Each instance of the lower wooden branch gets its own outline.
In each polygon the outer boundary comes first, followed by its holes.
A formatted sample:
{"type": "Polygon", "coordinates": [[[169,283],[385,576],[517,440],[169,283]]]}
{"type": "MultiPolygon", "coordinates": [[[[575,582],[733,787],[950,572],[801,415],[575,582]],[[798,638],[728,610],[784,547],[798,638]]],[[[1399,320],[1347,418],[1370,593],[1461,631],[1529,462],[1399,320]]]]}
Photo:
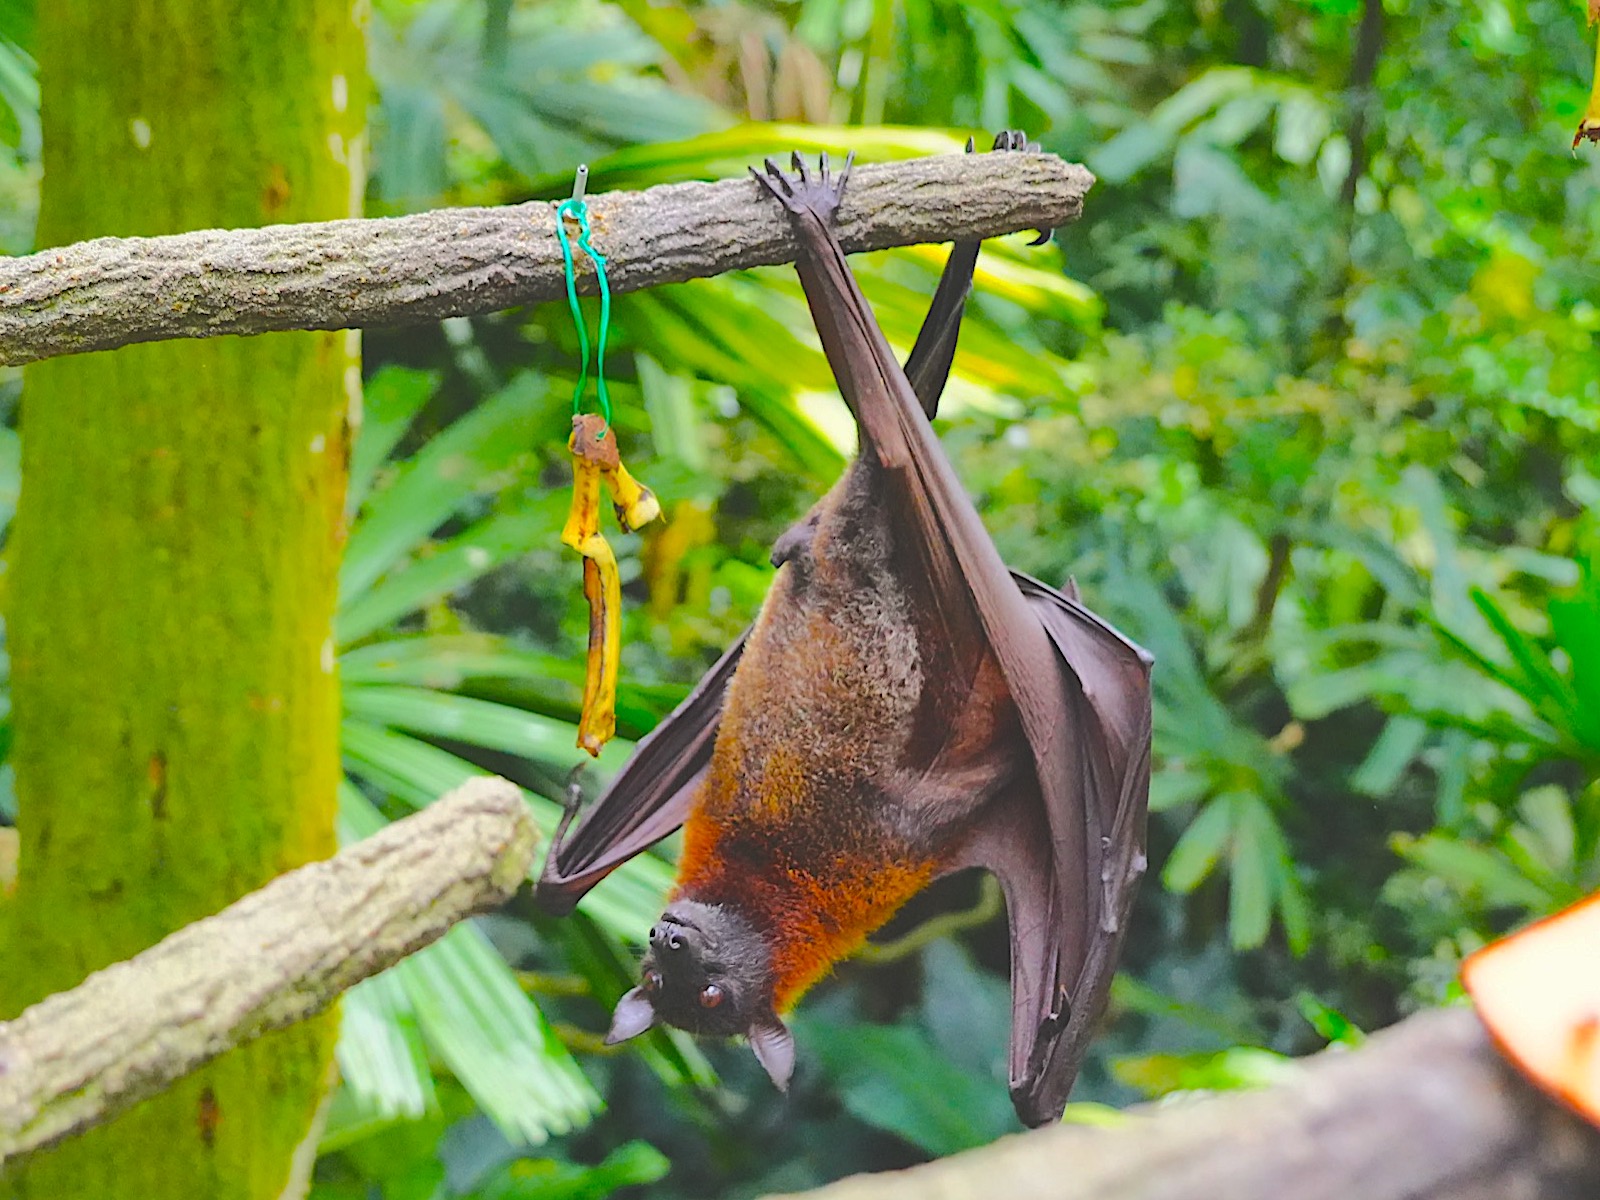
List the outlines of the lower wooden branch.
{"type": "Polygon", "coordinates": [[[1293,1081],[1267,1090],[1151,1108],[1111,1131],[1064,1126],[1018,1135],[981,1149],[901,1172],[855,1177],[807,1194],[809,1200],[1208,1200],[1592,1200],[1600,1195],[1600,1133],[1526,1083],[1498,1054],[1472,1010],[1452,1009],[1422,1014],[1374,1037],[1358,1052],[1328,1051],[1309,1061],[1293,1081]]]}
{"type": "Polygon", "coordinates": [[[326,1009],[343,991],[435,940],[458,920],[507,901],[528,873],[538,838],[520,791],[502,779],[472,780],[425,810],[324,861],[292,871],[212,917],[188,926],[136,957],[96,973],[73,990],[50,997],[0,1027],[0,1163],[101,1123],[237,1045],[326,1009]]]}

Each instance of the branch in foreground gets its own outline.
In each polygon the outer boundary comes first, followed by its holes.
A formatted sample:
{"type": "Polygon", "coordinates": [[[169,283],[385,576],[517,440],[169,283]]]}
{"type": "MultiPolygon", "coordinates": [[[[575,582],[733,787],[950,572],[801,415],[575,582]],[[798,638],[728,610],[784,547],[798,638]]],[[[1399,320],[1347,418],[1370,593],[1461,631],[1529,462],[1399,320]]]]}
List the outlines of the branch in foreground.
{"type": "Polygon", "coordinates": [[[437,939],[461,918],[506,902],[527,875],[538,837],[519,791],[504,779],[472,779],[433,805],[335,856],[284,875],[217,914],[184,928],[136,957],[96,973],[70,991],[47,998],[0,1028],[0,1162],[97,1125],[245,1041],[323,1011],[347,988],[437,939]]]}
{"type": "MultiPolygon", "coordinates": [[[[0,366],[161,339],[411,323],[496,310],[564,295],[564,277],[552,203],[538,202],[506,207],[439,210],[400,218],[353,220],[129,239],[102,238],[0,262],[0,366]]],[[[839,213],[842,243],[851,252],[1057,227],[1078,218],[1092,177],[1087,170],[1048,154],[947,155],[857,168],[839,213]]],[[[595,246],[606,256],[613,289],[627,291],[745,268],[793,261],[798,249],[788,224],[750,178],[598,194],[588,199],[595,246]]],[[[580,290],[594,291],[593,265],[580,255],[580,290]]]]}
{"type": "Polygon", "coordinates": [[[1454,1009],[1423,1014],[1373,1038],[1359,1051],[1320,1054],[1289,1082],[1271,1089],[1158,1109],[1110,1131],[1063,1126],[1011,1137],[984,1148],[902,1172],[860,1176],[806,1194],[808,1200],[1166,1200],[1214,1197],[1241,1200],[1499,1200],[1532,1196],[1545,1200],[1591,1200],[1600,1194],[1600,1133],[1533,1088],[1500,1058],[1472,1010],[1454,1009]]]}

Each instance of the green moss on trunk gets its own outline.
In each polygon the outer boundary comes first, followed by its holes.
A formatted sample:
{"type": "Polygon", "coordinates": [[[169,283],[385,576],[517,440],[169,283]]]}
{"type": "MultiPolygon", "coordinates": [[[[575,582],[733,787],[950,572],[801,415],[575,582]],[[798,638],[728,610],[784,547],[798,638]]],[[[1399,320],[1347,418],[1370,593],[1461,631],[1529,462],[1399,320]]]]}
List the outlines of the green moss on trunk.
{"type": "MultiPolygon", "coordinates": [[[[0,1015],[7,1015],[219,908],[288,868],[334,850],[337,702],[331,635],[352,409],[359,401],[358,341],[342,331],[160,344],[46,362],[27,369],[23,403],[23,488],[11,552],[9,633],[13,664],[21,858],[0,960],[27,965],[0,973],[0,1015]]],[[[85,0],[39,6],[45,160],[39,243],[350,216],[359,212],[365,74],[360,5],[328,0],[85,0]]],[[[329,1018],[257,1042],[112,1124],[14,1170],[0,1190],[24,1197],[278,1197],[325,1088],[335,1024],[329,1018]]]]}

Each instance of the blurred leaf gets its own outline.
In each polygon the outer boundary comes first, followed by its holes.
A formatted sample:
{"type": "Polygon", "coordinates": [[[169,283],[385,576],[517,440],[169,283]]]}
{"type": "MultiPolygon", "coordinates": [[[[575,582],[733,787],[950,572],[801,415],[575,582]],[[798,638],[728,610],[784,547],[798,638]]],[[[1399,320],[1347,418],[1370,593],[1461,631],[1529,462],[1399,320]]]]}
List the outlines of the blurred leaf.
{"type": "Polygon", "coordinates": [[[625,1187],[646,1185],[661,1180],[670,1170],[670,1161],[649,1144],[636,1140],[624,1144],[611,1152],[600,1165],[588,1167],[553,1159],[519,1159],[502,1167],[497,1173],[473,1191],[478,1200],[600,1200],[625,1187]]]}
{"type": "Polygon", "coordinates": [[[1373,744],[1366,757],[1351,777],[1351,787],[1361,794],[1381,798],[1393,789],[1404,771],[1415,759],[1427,735],[1427,727],[1424,722],[1413,718],[1394,717],[1387,722],[1381,735],[1373,744]]]}
{"type": "MultiPolygon", "coordinates": [[[[354,991],[339,1045],[340,1066],[357,1101],[386,1118],[419,1116],[435,1102],[422,1045],[436,1052],[511,1142],[536,1144],[585,1122],[601,1105],[565,1048],[553,1038],[543,1018],[519,988],[508,966],[476,926],[465,922],[354,991]]],[[[376,831],[384,822],[359,791],[347,784],[341,790],[341,822],[345,836],[353,840],[376,831]]]]}
{"type": "Polygon", "coordinates": [[[380,1121],[419,1117],[435,1104],[434,1083],[428,1068],[426,1051],[413,1009],[396,976],[386,973],[364,981],[346,993],[341,1003],[342,1018],[337,1053],[341,1080],[363,1111],[380,1121]]]}
{"type": "MultiPolygon", "coordinates": [[[[408,805],[421,807],[484,771],[470,762],[416,738],[349,717],[341,724],[341,746],[347,772],[408,805]]],[[[619,936],[638,942],[660,912],[673,872],[664,862],[650,855],[640,855],[622,867],[585,899],[583,908],[619,936]]],[[[561,805],[538,796],[527,797],[542,833],[548,839],[561,818],[561,805]]]]}
{"type": "Polygon", "coordinates": [[[1293,1061],[1285,1056],[1253,1047],[1237,1047],[1220,1053],[1196,1054],[1155,1054],[1117,1059],[1112,1064],[1113,1073],[1122,1082],[1152,1099],[1176,1092],[1250,1090],[1282,1083],[1294,1076],[1298,1070],[1293,1061]]]}
{"type": "Polygon", "coordinates": [[[400,468],[392,482],[367,498],[348,544],[340,576],[341,594],[346,598],[369,595],[372,584],[425,541],[441,525],[470,502],[506,482],[502,473],[527,454],[532,440],[529,432],[542,427],[538,418],[551,412],[550,391],[543,378],[525,372],[499,393],[438,434],[400,468]]]}
{"type": "MultiPolygon", "coordinates": [[[[524,554],[541,539],[554,541],[561,527],[552,518],[551,506],[499,513],[477,523],[418,558],[392,570],[379,583],[364,590],[348,592],[336,622],[336,636],[341,645],[360,640],[420,608],[441,599],[524,554]]],[[[403,543],[397,539],[393,547],[399,551],[403,543]]]]}
{"type": "Polygon", "coordinates": [[[1231,800],[1226,797],[1216,797],[1209,801],[1189,824],[1169,856],[1162,873],[1163,884],[1173,892],[1184,893],[1191,891],[1208,876],[1222,855],[1232,831],[1233,813],[1231,800]]]}
{"type": "MultiPolygon", "coordinates": [[[[420,687],[384,686],[347,687],[344,694],[345,711],[351,717],[431,737],[456,741],[507,752],[522,758],[548,762],[558,770],[577,761],[575,726],[508,706],[420,687]]],[[[633,752],[633,744],[618,738],[607,745],[598,764],[602,772],[615,773],[633,752]]]]}
{"type": "Polygon", "coordinates": [[[353,514],[359,511],[384,462],[409,429],[438,386],[438,377],[432,373],[388,365],[363,383],[361,422],[352,448],[347,496],[347,511],[353,514]]]}
{"type": "Polygon", "coordinates": [[[932,1156],[943,1156],[982,1145],[1015,1127],[1008,1095],[992,1081],[952,1067],[920,1030],[905,1026],[846,1026],[808,1019],[799,1025],[802,1055],[812,1054],[834,1082],[847,1109],[860,1120],[901,1137],[932,1156]]]}
{"type": "Polygon", "coordinates": [[[1486,905],[1541,911],[1550,906],[1551,897],[1548,892],[1516,871],[1500,853],[1443,835],[1429,835],[1419,838],[1396,834],[1393,840],[1394,850],[1403,857],[1431,872],[1462,891],[1478,895],[1486,905]]]}
{"type": "Polygon", "coordinates": [[[1365,1041],[1365,1034],[1342,1013],[1331,1007],[1309,992],[1301,992],[1295,998],[1297,1006],[1305,1019],[1325,1041],[1357,1047],[1365,1041]]]}
{"type": "Polygon", "coordinates": [[[537,1144],[585,1123],[601,1104],[570,1056],[522,992],[505,963],[476,925],[463,924],[453,927],[443,939],[392,967],[412,1004],[424,1038],[512,1143],[537,1144]]]}

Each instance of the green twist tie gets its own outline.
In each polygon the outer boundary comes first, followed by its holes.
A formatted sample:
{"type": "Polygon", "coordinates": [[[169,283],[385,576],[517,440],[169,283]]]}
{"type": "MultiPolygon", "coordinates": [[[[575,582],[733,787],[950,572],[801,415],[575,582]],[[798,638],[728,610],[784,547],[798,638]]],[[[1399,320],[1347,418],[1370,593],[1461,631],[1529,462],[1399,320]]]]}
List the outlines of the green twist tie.
{"type": "Polygon", "coordinates": [[[564,218],[570,215],[577,221],[580,229],[578,244],[594,263],[600,296],[600,314],[596,350],[596,389],[600,412],[609,426],[612,413],[605,375],[604,361],[610,321],[610,292],[604,257],[590,244],[591,233],[586,206],[581,192],[561,204],[556,211],[557,233],[563,256],[567,295],[578,337],[582,363],[573,401],[574,415],[583,412],[583,401],[587,386],[589,350],[588,334],[577,294],[575,262],[564,218]]]}

